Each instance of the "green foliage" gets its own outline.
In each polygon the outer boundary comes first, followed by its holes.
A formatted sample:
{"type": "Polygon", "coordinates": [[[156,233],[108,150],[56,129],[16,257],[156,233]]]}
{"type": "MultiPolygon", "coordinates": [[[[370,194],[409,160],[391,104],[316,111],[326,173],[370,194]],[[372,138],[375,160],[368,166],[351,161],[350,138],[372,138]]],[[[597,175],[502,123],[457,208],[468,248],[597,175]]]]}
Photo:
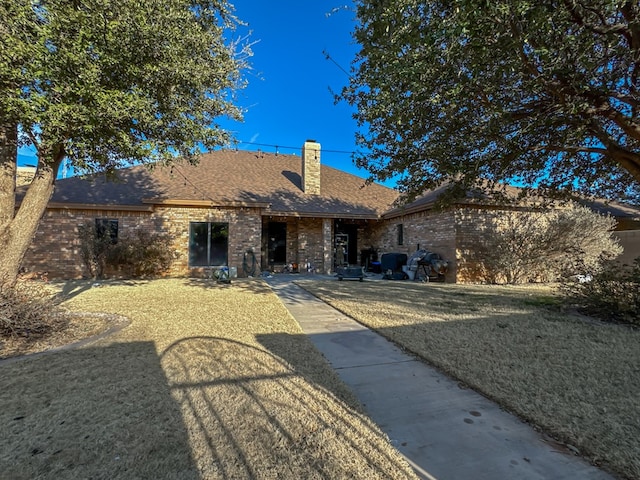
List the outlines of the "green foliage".
{"type": "Polygon", "coordinates": [[[0,337],[15,337],[32,338],[41,336],[53,331],[64,327],[68,322],[68,318],[56,306],[50,293],[40,284],[32,281],[19,281],[16,285],[0,284],[0,337]]]}
{"type": "Polygon", "coordinates": [[[97,279],[103,278],[108,275],[115,275],[133,278],[158,276],[167,271],[175,258],[175,253],[171,247],[171,238],[167,234],[138,230],[122,235],[114,242],[111,237],[98,231],[94,223],[89,221],[78,227],[81,255],[84,264],[91,277],[97,279]]]}
{"type": "Polygon", "coordinates": [[[88,0],[81,1],[53,0],[37,1],[17,0],[0,4],[0,124],[19,125],[20,143],[35,146],[39,161],[54,166],[53,157],[66,156],[77,169],[88,171],[111,171],[127,162],[167,161],[178,155],[191,159],[203,148],[212,148],[228,142],[228,134],[216,127],[216,118],[223,116],[241,118],[241,112],[233,103],[233,91],[243,86],[242,71],[251,52],[248,45],[237,42],[225,42],[223,35],[232,31],[237,22],[227,2],[219,0],[88,0]]]}
{"type": "Polygon", "coordinates": [[[400,187],[410,198],[448,182],[457,182],[460,193],[477,184],[478,180],[516,182],[551,193],[566,193],[571,190],[615,198],[638,198],[640,177],[639,89],[640,85],[640,3],[615,0],[594,0],[587,3],[561,0],[434,1],[400,0],[389,2],[358,0],[355,39],[361,48],[353,64],[351,81],[338,98],[358,108],[354,118],[367,130],[356,138],[365,153],[355,158],[377,181],[400,175],[400,187]]]}
{"type": "Polygon", "coordinates": [[[570,302],[577,304],[583,312],[603,319],[623,322],[640,326],[640,258],[636,258],[633,267],[626,267],[614,262],[610,262],[588,282],[566,282],[561,286],[561,290],[570,302]]]}
{"type": "Polygon", "coordinates": [[[468,256],[467,261],[476,270],[471,273],[476,279],[491,283],[516,283],[552,281],[578,274],[592,274],[600,271],[603,260],[613,259],[622,253],[622,249],[611,235],[616,223],[613,218],[596,213],[585,207],[573,205],[567,208],[544,211],[507,211],[494,215],[487,215],[484,223],[479,226],[482,236],[468,256]]]}

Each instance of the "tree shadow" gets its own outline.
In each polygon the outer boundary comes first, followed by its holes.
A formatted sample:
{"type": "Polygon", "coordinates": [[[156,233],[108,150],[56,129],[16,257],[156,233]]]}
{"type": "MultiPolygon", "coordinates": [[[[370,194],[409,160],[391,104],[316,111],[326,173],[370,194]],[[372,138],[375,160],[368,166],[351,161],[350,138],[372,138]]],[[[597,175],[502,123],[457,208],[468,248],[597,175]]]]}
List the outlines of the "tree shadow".
{"type": "Polygon", "coordinates": [[[169,346],[160,356],[172,390],[185,416],[194,443],[207,447],[194,457],[203,477],[234,478],[316,478],[324,479],[347,478],[413,478],[409,469],[368,419],[341,399],[350,395],[337,379],[326,380],[317,372],[318,362],[324,362],[318,354],[311,354],[312,346],[304,335],[274,334],[259,335],[259,340],[268,350],[226,338],[206,337],[185,338],[169,346]]]}
{"type": "Polygon", "coordinates": [[[114,286],[118,285],[127,286],[133,286],[148,282],[150,280],[136,279],[82,279],[78,280],[55,281],[50,284],[56,291],[53,299],[56,304],[60,304],[73,298],[93,288],[99,288],[105,286],[114,286]]]}
{"type": "Polygon", "coordinates": [[[178,406],[172,397],[168,382],[160,365],[154,342],[132,342],[53,353],[0,366],[0,424],[4,425],[0,441],[0,477],[16,479],[41,478],[71,479],[82,478],[167,478],[198,479],[199,475],[191,456],[189,437],[178,406]]]}
{"type": "Polygon", "coordinates": [[[272,291],[266,283],[260,278],[232,278],[230,283],[220,282],[215,279],[205,278],[192,278],[184,278],[184,285],[205,289],[228,289],[232,288],[235,290],[239,289],[248,293],[257,294],[272,294],[272,291]]]}

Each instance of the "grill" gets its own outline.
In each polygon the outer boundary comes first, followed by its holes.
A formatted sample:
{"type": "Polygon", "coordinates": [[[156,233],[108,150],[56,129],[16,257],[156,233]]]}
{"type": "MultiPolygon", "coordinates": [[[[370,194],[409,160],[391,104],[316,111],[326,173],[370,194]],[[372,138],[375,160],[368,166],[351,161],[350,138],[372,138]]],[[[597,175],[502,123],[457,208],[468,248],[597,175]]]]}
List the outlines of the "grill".
{"type": "Polygon", "coordinates": [[[410,269],[416,272],[415,278],[427,282],[433,279],[439,281],[444,281],[444,276],[448,270],[449,262],[443,259],[439,254],[425,250],[418,250],[412,254],[407,263],[410,269]]]}

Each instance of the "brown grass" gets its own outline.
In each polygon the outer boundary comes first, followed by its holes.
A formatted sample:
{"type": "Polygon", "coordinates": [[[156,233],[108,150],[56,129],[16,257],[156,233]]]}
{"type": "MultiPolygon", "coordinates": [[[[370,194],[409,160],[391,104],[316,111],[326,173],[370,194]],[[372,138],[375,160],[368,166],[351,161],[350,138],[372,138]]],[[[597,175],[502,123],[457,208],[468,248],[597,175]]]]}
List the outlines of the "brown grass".
{"type": "Polygon", "coordinates": [[[408,282],[302,282],[301,286],[363,324],[377,331],[561,440],[573,446],[596,464],[604,464],[628,478],[640,478],[640,330],[618,325],[606,324],[581,316],[564,312],[549,286],[486,286],[431,284],[408,282]]]}
{"type": "Polygon", "coordinates": [[[63,305],[76,311],[105,312],[127,317],[132,324],[117,333],[92,344],[0,365],[0,476],[13,479],[54,478],[128,479],[132,478],[195,479],[278,478],[290,479],[379,478],[416,478],[388,440],[364,414],[349,390],[342,384],[271,291],[261,280],[236,281],[231,285],[177,279],[148,282],[108,283],[93,289],[88,282],[62,285],[63,293],[71,298],[63,305]]]}

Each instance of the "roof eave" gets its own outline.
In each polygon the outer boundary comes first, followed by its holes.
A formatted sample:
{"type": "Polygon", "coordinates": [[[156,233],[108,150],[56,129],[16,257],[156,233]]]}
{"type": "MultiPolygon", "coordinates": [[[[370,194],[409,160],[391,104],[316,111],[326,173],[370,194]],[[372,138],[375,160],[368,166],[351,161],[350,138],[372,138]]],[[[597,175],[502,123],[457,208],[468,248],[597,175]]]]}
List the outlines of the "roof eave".
{"type": "Polygon", "coordinates": [[[77,210],[91,210],[114,211],[130,211],[149,212],[153,211],[153,207],[149,205],[103,204],[76,203],[66,202],[49,202],[47,206],[48,209],[77,210]]]}
{"type": "Polygon", "coordinates": [[[198,207],[233,207],[266,208],[270,207],[272,203],[264,202],[230,201],[197,200],[193,199],[164,199],[152,198],[150,199],[142,199],[142,203],[151,205],[162,206],[198,207]]]}

